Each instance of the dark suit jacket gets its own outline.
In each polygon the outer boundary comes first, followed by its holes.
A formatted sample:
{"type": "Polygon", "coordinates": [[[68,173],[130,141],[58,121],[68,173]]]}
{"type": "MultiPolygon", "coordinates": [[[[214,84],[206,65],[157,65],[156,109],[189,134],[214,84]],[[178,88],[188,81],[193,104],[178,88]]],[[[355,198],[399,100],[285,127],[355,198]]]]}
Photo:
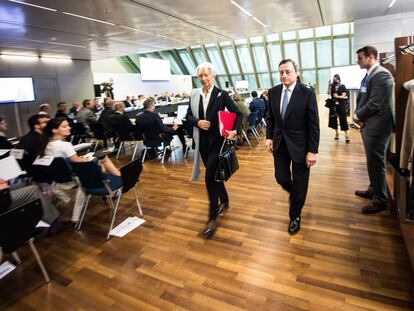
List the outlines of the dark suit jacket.
{"type": "Polygon", "coordinates": [[[8,209],[11,204],[11,198],[8,187],[7,189],[0,190],[0,213],[2,213],[8,210],[8,209]]]}
{"type": "Polygon", "coordinates": [[[124,100],[123,102],[125,105],[125,107],[131,107],[133,105],[132,101],[124,100]]]}
{"type": "Polygon", "coordinates": [[[38,155],[40,153],[42,144],[43,142],[41,134],[36,133],[38,132],[33,131],[29,131],[28,133],[21,138],[19,142],[18,147],[25,150],[28,154],[34,155],[38,155]]]}
{"type": "Polygon", "coordinates": [[[98,121],[101,125],[102,124],[105,129],[109,131],[111,130],[111,125],[110,127],[109,120],[108,122],[110,116],[116,112],[111,108],[105,108],[102,112],[98,121]]]}
{"type": "Polygon", "coordinates": [[[1,136],[0,134],[0,149],[10,149],[12,148],[12,144],[8,141],[7,137],[1,136]]]}
{"type": "Polygon", "coordinates": [[[280,105],[282,88],[282,84],[276,86],[270,89],[268,93],[269,103],[269,112],[267,116],[267,122],[266,139],[273,139],[273,144],[274,152],[276,152],[283,137],[285,141],[290,155],[294,162],[305,162],[307,152],[317,153],[318,151],[320,133],[318,111],[315,93],[301,84],[297,83],[291,96],[286,112],[284,121],[280,113],[280,105]]]}
{"type": "Polygon", "coordinates": [[[162,120],[158,114],[147,110],[145,110],[136,117],[136,128],[138,132],[145,135],[145,139],[154,140],[158,139],[160,134],[167,134],[174,135],[175,133],[173,129],[163,124],[162,120]]]}
{"type": "MultiPolygon", "coordinates": [[[[224,138],[220,136],[219,127],[218,115],[218,111],[224,111],[226,107],[228,111],[236,113],[236,118],[235,123],[233,128],[240,132],[242,119],[242,114],[234,102],[229,96],[228,92],[222,90],[215,86],[214,86],[207,109],[205,119],[211,122],[209,130],[207,132],[208,136],[209,148],[214,149],[221,146],[223,142],[224,138]]],[[[197,124],[200,119],[194,117],[190,104],[187,112],[186,119],[190,125],[197,126],[197,124]]],[[[202,104],[202,98],[200,98],[199,106],[203,105],[202,104]]],[[[200,133],[205,131],[200,128],[200,133]]]]}
{"type": "Polygon", "coordinates": [[[109,115],[108,117],[108,121],[110,125],[114,128],[121,126],[129,132],[131,133],[135,132],[135,127],[130,120],[127,115],[116,112],[114,113],[109,115]]]}
{"type": "Polygon", "coordinates": [[[355,111],[357,116],[364,124],[364,126],[360,132],[374,136],[391,135],[394,125],[394,120],[391,108],[391,104],[393,81],[391,73],[386,69],[378,65],[370,74],[365,82],[366,92],[360,91],[357,98],[357,107],[355,111]]]}

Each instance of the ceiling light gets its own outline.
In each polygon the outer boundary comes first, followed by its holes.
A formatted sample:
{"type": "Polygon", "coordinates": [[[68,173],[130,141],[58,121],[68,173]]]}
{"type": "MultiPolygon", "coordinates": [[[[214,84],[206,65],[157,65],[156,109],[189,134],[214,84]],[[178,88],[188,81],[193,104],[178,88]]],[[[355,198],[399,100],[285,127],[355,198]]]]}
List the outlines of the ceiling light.
{"type": "Polygon", "coordinates": [[[71,63],[72,61],[72,59],[68,58],[60,58],[44,57],[42,56],[40,59],[43,61],[47,62],[60,63],[71,63]]]}
{"type": "Polygon", "coordinates": [[[115,24],[110,22],[105,21],[97,19],[84,16],[71,13],[62,11],[61,13],[63,14],[72,16],[84,19],[101,23],[110,25],[115,26],[115,24]]]}
{"type": "Polygon", "coordinates": [[[0,54],[1,58],[6,60],[21,61],[26,61],[30,62],[37,61],[40,59],[36,56],[32,56],[26,55],[27,56],[18,55],[4,54],[0,54]]]}
{"type": "Polygon", "coordinates": [[[392,0],[390,4],[388,6],[389,10],[396,2],[396,0],[392,0]]]}
{"type": "Polygon", "coordinates": [[[248,16],[252,17],[252,14],[247,11],[247,10],[243,8],[238,4],[234,1],[232,0],[230,0],[231,3],[237,7],[242,11],[248,15],[248,16]]]}
{"type": "Polygon", "coordinates": [[[254,20],[263,26],[263,27],[268,28],[268,26],[255,17],[253,17],[253,21],[254,20]]]}
{"type": "Polygon", "coordinates": [[[78,45],[70,44],[55,42],[46,42],[49,44],[58,45],[65,46],[76,47],[83,48],[87,48],[86,46],[82,46],[78,45]]]}
{"type": "Polygon", "coordinates": [[[116,25],[122,28],[135,31],[144,33],[148,34],[153,35],[153,33],[146,31],[131,27],[120,25],[116,25]]]}
{"type": "Polygon", "coordinates": [[[16,3],[29,6],[38,8],[50,11],[57,12],[58,10],[42,6],[36,5],[29,3],[21,1],[15,0],[7,0],[10,2],[16,3]]]}

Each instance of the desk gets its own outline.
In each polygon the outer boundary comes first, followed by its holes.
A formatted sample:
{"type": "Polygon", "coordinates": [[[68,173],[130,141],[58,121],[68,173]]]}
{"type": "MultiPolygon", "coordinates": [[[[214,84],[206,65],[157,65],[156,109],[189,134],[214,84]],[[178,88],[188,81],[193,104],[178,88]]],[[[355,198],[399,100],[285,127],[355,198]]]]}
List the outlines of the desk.
{"type": "MultiPolygon", "coordinates": [[[[171,114],[175,113],[180,105],[189,105],[189,100],[183,100],[178,102],[165,104],[157,104],[154,112],[164,114],[171,114]]],[[[138,110],[133,110],[125,113],[130,119],[135,118],[137,114],[141,113],[145,109],[136,109],[138,110]]]]}

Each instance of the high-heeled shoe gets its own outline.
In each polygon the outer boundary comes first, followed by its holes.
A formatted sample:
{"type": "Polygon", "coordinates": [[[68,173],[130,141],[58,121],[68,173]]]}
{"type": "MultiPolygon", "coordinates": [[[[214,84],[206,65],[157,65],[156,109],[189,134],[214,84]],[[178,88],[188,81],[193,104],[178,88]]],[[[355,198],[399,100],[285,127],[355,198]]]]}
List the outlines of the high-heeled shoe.
{"type": "Polygon", "coordinates": [[[336,140],[340,139],[339,138],[339,134],[336,134],[334,138],[336,140]]]}
{"type": "Polygon", "coordinates": [[[350,138],[349,137],[345,137],[346,139],[346,143],[350,143],[350,138]]]}
{"type": "Polygon", "coordinates": [[[225,202],[220,204],[219,204],[218,208],[217,215],[221,214],[223,211],[228,209],[229,207],[229,202],[225,202]]]}

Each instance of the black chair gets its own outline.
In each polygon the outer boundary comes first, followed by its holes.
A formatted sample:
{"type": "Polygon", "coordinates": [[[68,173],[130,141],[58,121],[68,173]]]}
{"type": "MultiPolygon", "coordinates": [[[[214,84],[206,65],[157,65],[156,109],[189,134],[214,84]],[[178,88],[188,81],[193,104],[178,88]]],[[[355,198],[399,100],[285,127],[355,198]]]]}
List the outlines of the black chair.
{"type": "Polygon", "coordinates": [[[263,124],[265,127],[265,122],[263,118],[264,116],[265,110],[263,109],[259,109],[258,112],[257,116],[256,125],[258,127],[263,128],[263,124]]]}
{"type": "Polygon", "coordinates": [[[87,132],[85,127],[81,122],[71,123],[71,143],[74,145],[78,144],[85,140],[87,136],[87,132]]]}
{"type": "Polygon", "coordinates": [[[118,139],[120,143],[116,158],[117,160],[119,156],[122,149],[125,148],[125,142],[133,142],[134,145],[135,143],[133,154],[131,159],[132,161],[135,157],[138,146],[138,141],[130,131],[128,127],[121,124],[111,124],[112,127],[117,135],[118,139]]]}
{"type": "Polygon", "coordinates": [[[142,217],[144,215],[143,214],[137,193],[135,187],[137,183],[139,180],[140,175],[142,171],[142,162],[140,159],[136,159],[123,166],[120,170],[121,172],[122,182],[123,184],[122,193],[126,193],[127,192],[132,188],[134,192],[134,194],[139,212],[142,217]]]}
{"type": "Polygon", "coordinates": [[[39,199],[0,214],[0,247],[2,251],[0,254],[0,262],[2,257],[2,252],[8,254],[12,254],[17,251],[17,249],[28,242],[31,249],[41,270],[46,282],[49,283],[50,279],[41,259],[34,244],[34,240],[33,236],[34,230],[37,224],[43,216],[43,212],[40,199],[39,199]]]}
{"type": "Polygon", "coordinates": [[[248,117],[248,127],[245,131],[245,129],[242,129],[242,133],[246,140],[250,148],[252,147],[246,131],[248,130],[252,130],[251,131],[257,140],[258,141],[260,141],[260,137],[255,127],[256,126],[256,122],[258,113],[257,111],[255,112],[251,112],[248,117]]]}
{"type": "Polygon", "coordinates": [[[60,157],[56,157],[51,164],[50,173],[50,177],[53,182],[60,183],[65,183],[72,182],[73,180],[73,175],[74,175],[71,167],[67,159],[60,157]]]}
{"type": "Polygon", "coordinates": [[[106,130],[102,124],[98,123],[94,124],[89,124],[90,128],[94,135],[94,137],[96,140],[94,151],[96,151],[100,141],[102,141],[105,146],[106,142],[106,141],[109,137],[109,136],[106,130]]]}

